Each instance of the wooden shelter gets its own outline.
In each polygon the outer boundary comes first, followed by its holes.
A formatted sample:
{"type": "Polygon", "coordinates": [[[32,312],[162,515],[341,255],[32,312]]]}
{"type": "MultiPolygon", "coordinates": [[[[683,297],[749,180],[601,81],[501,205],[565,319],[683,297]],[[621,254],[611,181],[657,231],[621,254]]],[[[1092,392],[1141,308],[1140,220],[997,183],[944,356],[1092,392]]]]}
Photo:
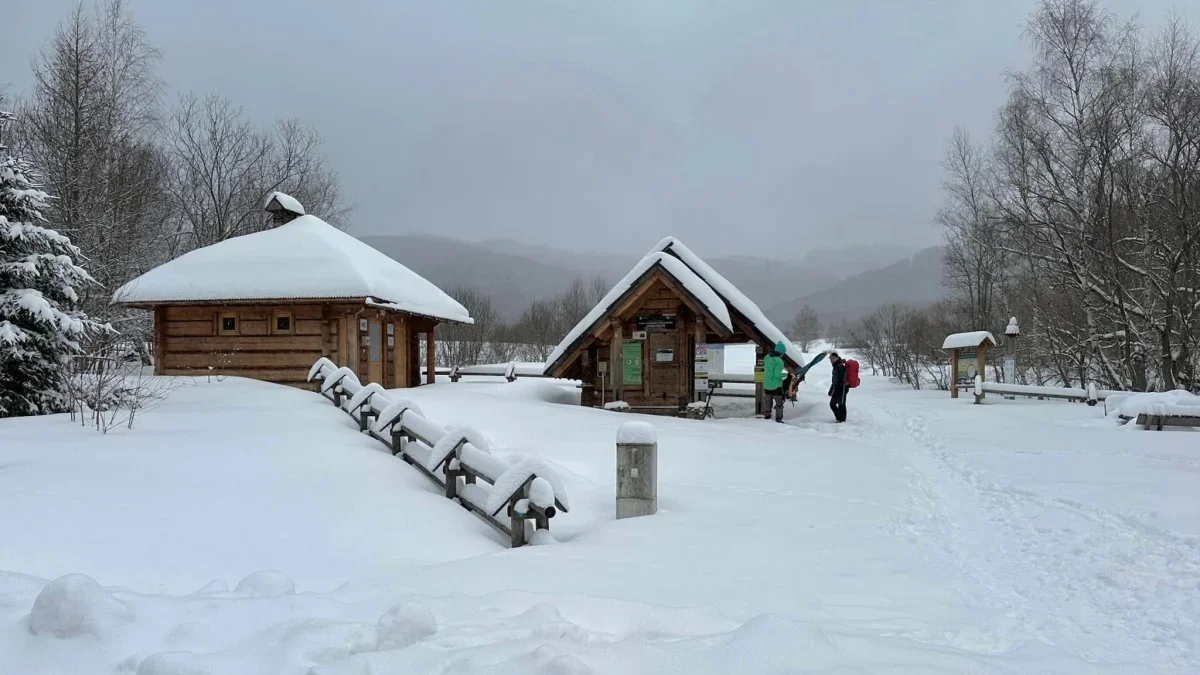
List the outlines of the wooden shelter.
{"type": "Polygon", "coordinates": [[[562,341],[547,360],[546,376],[582,380],[582,405],[599,406],[621,400],[637,412],[677,414],[696,398],[696,347],[717,343],[756,343],[760,359],[780,341],[789,346],[784,361],[793,370],[801,365],[802,355],[751,301],[677,239],[666,238],[638,263],[562,341]]]}
{"type": "Polygon", "coordinates": [[[435,328],[441,322],[471,323],[468,311],[434,285],[385,255],[309,214],[293,197],[275,192],[265,204],[274,227],[261,232],[237,237],[194,251],[150,271],[116,291],[113,303],[150,310],[154,315],[155,374],[186,376],[230,375],[308,388],[307,371],[321,356],[355,371],[363,382],[376,382],[388,389],[421,385],[420,344],[426,342],[427,383],[434,382],[435,328]]]}
{"type": "Polygon", "coordinates": [[[976,331],[972,332],[952,334],[945,338],[942,349],[950,352],[950,377],[954,379],[950,389],[952,398],[958,398],[960,388],[967,389],[973,388],[976,375],[981,375],[986,379],[987,352],[989,348],[995,348],[997,343],[993,335],[987,331],[976,331]]]}

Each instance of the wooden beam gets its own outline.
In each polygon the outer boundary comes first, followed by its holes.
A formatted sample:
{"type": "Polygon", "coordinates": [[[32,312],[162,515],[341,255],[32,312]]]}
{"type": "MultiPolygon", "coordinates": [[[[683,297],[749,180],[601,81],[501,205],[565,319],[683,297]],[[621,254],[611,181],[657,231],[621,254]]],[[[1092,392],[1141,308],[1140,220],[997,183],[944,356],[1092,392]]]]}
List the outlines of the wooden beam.
{"type": "Polygon", "coordinates": [[[165,307],[157,305],[154,309],[154,335],[153,339],[154,369],[155,375],[162,375],[164,370],[166,313],[165,307]]]}
{"type": "Polygon", "coordinates": [[[427,369],[426,384],[435,384],[436,380],[436,356],[435,327],[430,325],[426,333],[426,365],[427,369]]]}
{"type": "Polygon", "coordinates": [[[610,350],[609,371],[611,375],[611,390],[615,400],[623,400],[622,348],[623,344],[623,325],[619,318],[610,318],[612,329],[610,340],[610,350]]]}
{"type": "Polygon", "coordinates": [[[958,381],[959,349],[951,349],[950,378],[949,376],[950,383],[951,399],[957,399],[959,395],[958,386],[958,381]]]}

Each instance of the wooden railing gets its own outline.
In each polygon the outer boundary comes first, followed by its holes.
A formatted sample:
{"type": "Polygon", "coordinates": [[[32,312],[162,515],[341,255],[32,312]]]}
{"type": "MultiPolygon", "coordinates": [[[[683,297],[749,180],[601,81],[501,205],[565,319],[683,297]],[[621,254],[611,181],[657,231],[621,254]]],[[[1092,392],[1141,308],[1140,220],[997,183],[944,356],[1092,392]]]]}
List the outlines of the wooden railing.
{"type": "MultiPolygon", "coordinates": [[[[435,369],[435,374],[449,377],[452,382],[457,382],[463,377],[503,377],[509,382],[513,382],[520,378],[542,378],[546,377],[540,368],[530,367],[514,362],[496,364],[486,364],[467,366],[440,367],[435,369]]],[[[423,369],[423,374],[428,371],[423,369]]]]}
{"type": "Polygon", "coordinates": [[[319,381],[321,394],[358,421],[360,431],[384,443],[393,454],[418,470],[442,489],[444,494],[507,536],[513,548],[530,543],[525,523],[532,522],[535,530],[549,530],[549,521],[559,512],[569,512],[566,492],[557,476],[540,460],[530,459],[514,464],[493,456],[480,435],[468,428],[444,428],[426,418],[416,403],[387,392],[376,383],[361,384],[349,368],[339,368],[326,358],[320,358],[309,372],[308,381],[319,381]]]}

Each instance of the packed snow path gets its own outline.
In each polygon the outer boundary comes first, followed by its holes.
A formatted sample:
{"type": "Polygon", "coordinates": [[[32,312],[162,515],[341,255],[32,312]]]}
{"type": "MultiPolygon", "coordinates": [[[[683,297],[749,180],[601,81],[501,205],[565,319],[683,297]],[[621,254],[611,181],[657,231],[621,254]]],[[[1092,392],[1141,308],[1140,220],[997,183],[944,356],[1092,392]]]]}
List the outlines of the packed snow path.
{"type": "Polygon", "coordinates": [[[961,590],[972,601],[1004,613],[1041,640],[1098,663],[1127,663],[1159,672],[1194,672],[1200,670],[1200,500],[1196,496],[1200,466],[1200,436],[1185,431],[1155,438],[1103,418],[1103,411],[1076,404],[990,398],[986,407],[944,400],[946,393],[883,388],[856,392],[854,424],[846,427],[813,423],[808,413],[789,422],[875,443],[909,462],[913,503],[929,517],[902,521],[936,562],[958,567],[970,584],[961,590]]]}
{"type": "Polygon", "coordinates": [[[572,513],[555,523],[556,545],[510,550],[486,526],[437,495],[417,474],[356,433],[352,421],[314,395],[236,380],[186,387],[148,415],[134,432],[101,436],[54,419],[0,421],[0,576],[0,672],[181,674],[188,673],[689,673],[768,672],[1197,673],[1200,600],[1200,467],[1192,432],[1125,432],[1085,405],[1024,401],[979,406],[870,379],[850,396],[850,423],[834,426],[820,387],[827,371],[811,375],[785,426],[748,418],[701,422],[652,418],[659,439],[660,511],[655,517],[613,521],[613,459],[616,428],[631,417],[568,405],[575,394],[548,381],[445,384],[411,392],[432,420],[476,426],[505,457],[537,454],[554,463],[573,493],[572,513]]]}

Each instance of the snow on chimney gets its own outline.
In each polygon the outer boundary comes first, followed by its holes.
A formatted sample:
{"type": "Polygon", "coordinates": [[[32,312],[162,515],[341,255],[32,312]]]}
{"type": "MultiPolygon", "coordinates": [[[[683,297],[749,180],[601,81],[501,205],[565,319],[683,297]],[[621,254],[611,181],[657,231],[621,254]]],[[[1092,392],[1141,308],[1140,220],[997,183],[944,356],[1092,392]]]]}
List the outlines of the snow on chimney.
{"type": "Polygon", "coordinates": [[[281,192],[273,192],[268,198],[265,205],[265,210],[270,214],[272,227],[282,225],[306,213],[302,204],[292,196],[281,192]]]}

